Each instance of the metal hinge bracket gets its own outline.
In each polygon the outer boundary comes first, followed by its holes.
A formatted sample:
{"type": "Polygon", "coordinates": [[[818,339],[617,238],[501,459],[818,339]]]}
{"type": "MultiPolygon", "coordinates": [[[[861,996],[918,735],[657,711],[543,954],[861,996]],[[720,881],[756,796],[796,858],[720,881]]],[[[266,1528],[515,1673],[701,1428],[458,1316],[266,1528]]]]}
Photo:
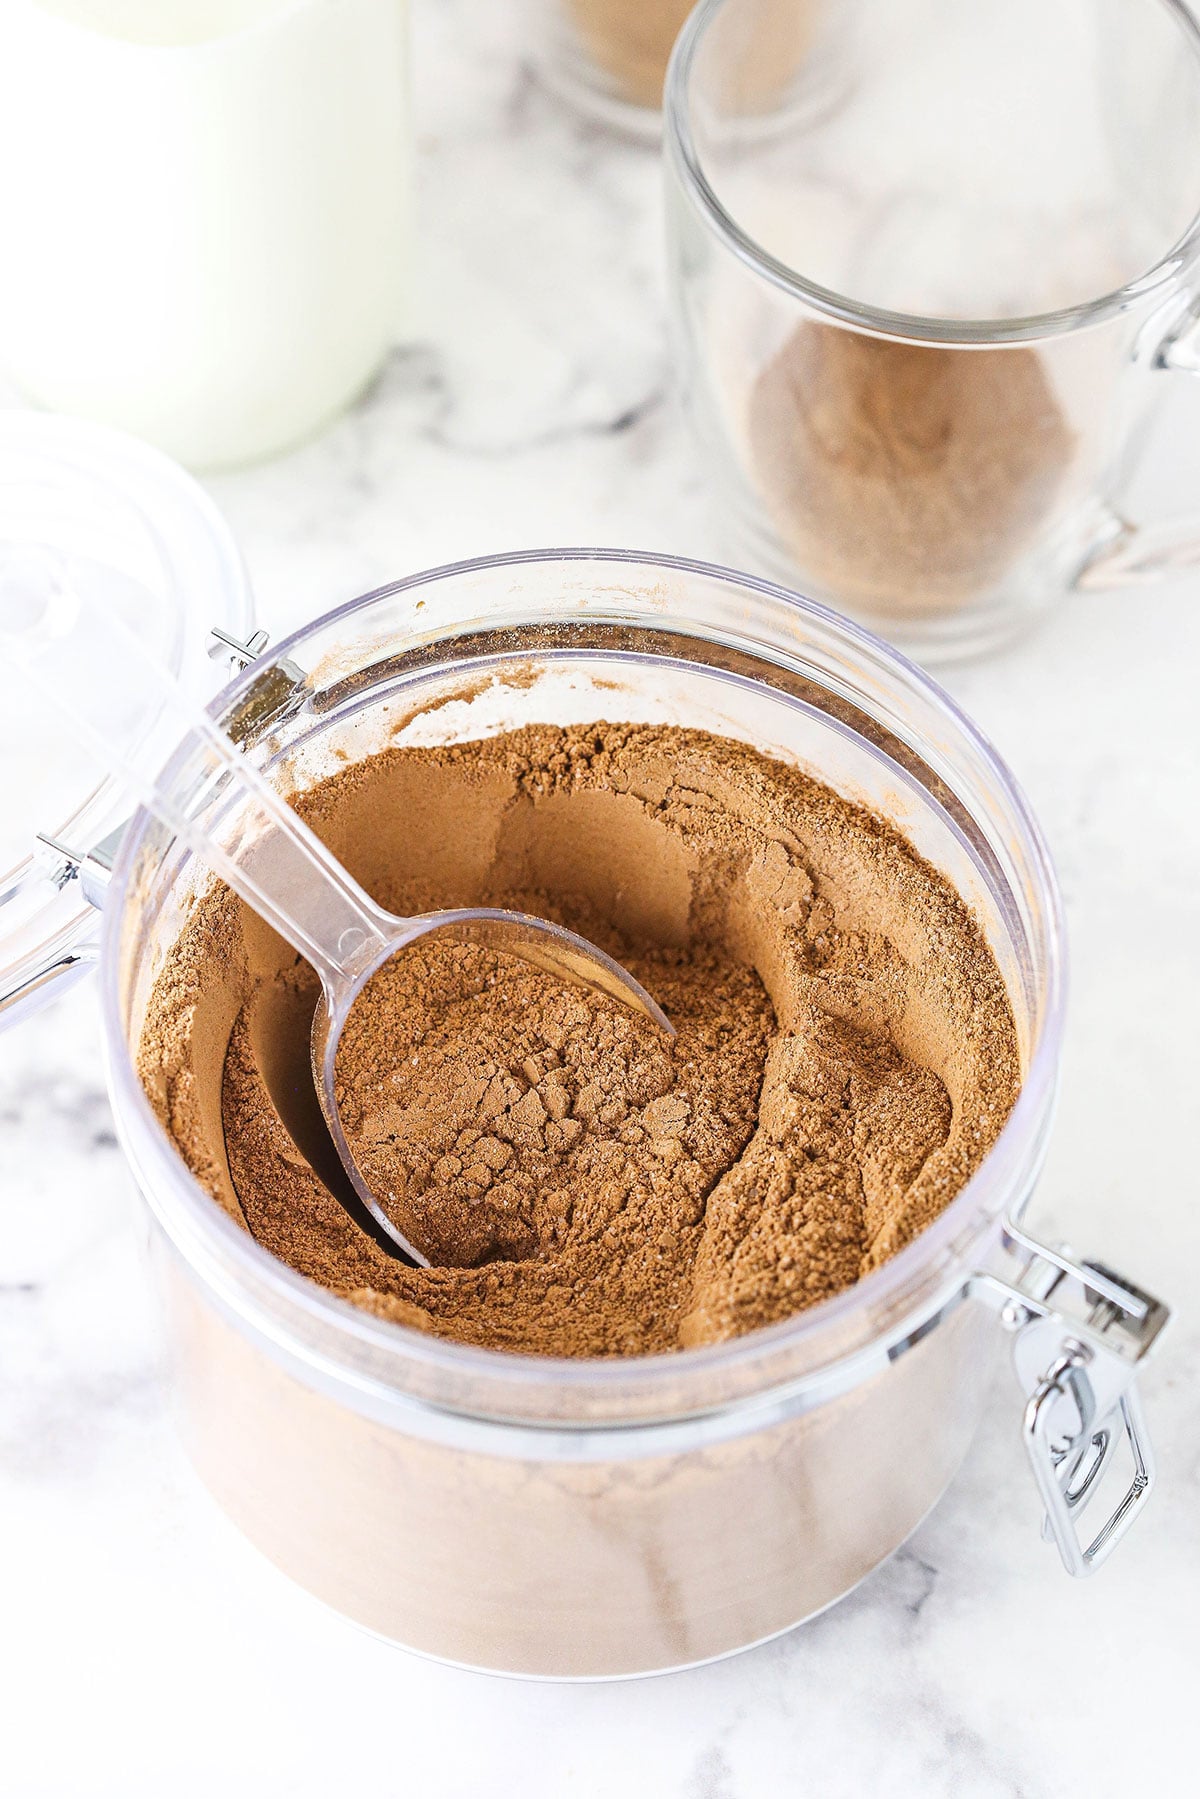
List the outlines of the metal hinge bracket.
{"type": "Polygon", "coordinates": [[[46,834],[38,833],[36,840],[49,855],[47,873],[49,878],[60,890],[72,881],[78,880],[86,903],[96,909],[101,909],[126,826],[122,823],[88,851],[80,851],[46,834]]]}
{"type": "MultiPolygon", "coordinates": [[[[272,730],[300,711],[309,698],[307,676],[297,664],[286,659],[281,662],[271,662],[251,684],[234,712],[224,720],[224,728],[233,741],[243,746],[251,746],[262,740],[272,730]]],[[[269,642],[268,633],[259,629],[244,641],[214,625],[209,633],[214,640],[213,653],[225,652],[236,672],[242,672],[261,657],[269,642]]]]}

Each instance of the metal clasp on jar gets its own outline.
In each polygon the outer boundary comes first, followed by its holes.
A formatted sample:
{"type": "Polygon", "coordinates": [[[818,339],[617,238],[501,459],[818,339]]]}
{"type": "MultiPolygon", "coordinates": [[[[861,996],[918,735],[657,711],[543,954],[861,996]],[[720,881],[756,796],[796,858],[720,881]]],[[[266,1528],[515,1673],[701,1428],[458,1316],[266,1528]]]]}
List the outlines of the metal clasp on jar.
{"type": "Polygon", "coordinates": [[[1044,1537],[1055,1542],[1067,1571],[1076,1578],[1089,1574],[1105,1560],[1141,1511],[1156,1478],[1153,1458],[1136,1387],[1138,1369],[1170,1317],[1166,1306],[1101,1264],[1075,1260],[1034,1240],[1011,1222],[1004,1223],[1001,1264],[975,1275],[970,1291],[998,1311],[1004,1326],[1014,1334],[1014,1366],[1027,1400],[1024,1417],[1024,1441],[1045,1510],[1044,1537]],[[1133,1473],[1097,1530],[1081,1531],[1082,1513],[1110,1483],[1106,1478],[1121,1444],[1127,1445],[1133,1473]]]}

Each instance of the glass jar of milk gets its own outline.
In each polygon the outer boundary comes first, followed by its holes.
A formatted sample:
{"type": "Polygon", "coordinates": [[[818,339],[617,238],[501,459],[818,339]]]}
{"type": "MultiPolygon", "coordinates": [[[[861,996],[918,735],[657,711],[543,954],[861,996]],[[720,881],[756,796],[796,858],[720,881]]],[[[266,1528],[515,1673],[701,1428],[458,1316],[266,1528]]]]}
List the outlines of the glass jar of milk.
{"type": "Polygon", "coordinates": [[[151,440],[195,468],[246,462],[287,447],[337,413],[369,382],[396,336],[401,316],[409,219],[410,126],[406,70],[407,0],[5,0],[0,20],[0,365],[33,401],[119,425],[151,440]]]}

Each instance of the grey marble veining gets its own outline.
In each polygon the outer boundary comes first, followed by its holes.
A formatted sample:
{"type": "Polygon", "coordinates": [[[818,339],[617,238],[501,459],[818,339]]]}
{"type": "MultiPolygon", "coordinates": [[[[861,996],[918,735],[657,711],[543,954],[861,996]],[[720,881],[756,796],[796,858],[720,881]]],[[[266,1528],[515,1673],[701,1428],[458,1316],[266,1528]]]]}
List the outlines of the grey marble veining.
{"type": "MultiPolygon", "coordinates": [[[[619,1791],[655,1799],[859,1799],[1057,1799],[1191,1791],[1190,1744],[1200,1669],[1200,1260],[1195,1155],[1200,997],[1200,769],[1195,691],[1200,662],[1200,581],[1069,603],[1035,640],[953,676],[951,685],[1013,764],[1041,816],[1064,878],[1073,956],[1073,992],[1058,1130],[1030,1221],[1164,1293],[1178,1314],[1144,1385],[1162,1483],[1144,1522],[1100,1577],[1071,1584],[1044,1543],[1018,1436],[1019,1394],[1002,1379],[962,1474],[906,1548],[842,1604],[801,1631],[725,1664],[636,1684],[571,1689],[474,1677],[405,1657],[329,1615],[252,1552],[196,1484],[173,1434],[145,1247],[148,1225],[111,1133],[93,995],[83,988],[0,1043],[0,1789],[16,1799],[370,1793],[600,1799],[619,1791]]],[[[263,621],[276,633],[382,580],[461,555],[561,541],[720,554],[670,390],[661,290],[660,183],[652,154],[606,140],[542,92],[531,63],[532,14],[480,0],[422,0],[417,9],[423,284],[402,347],[355,410],[287,458],[209,483],[247,552],[263,621]]],[[[1148,489],[1152,503],[1200,461],[1200,387],[1172,413],[1148,489]]]]}

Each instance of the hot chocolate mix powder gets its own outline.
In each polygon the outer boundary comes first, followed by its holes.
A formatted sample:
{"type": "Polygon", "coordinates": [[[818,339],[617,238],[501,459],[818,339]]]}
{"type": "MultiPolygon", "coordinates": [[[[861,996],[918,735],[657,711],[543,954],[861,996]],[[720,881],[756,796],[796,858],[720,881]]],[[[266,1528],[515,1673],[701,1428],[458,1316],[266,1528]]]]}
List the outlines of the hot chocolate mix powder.
{"type": "Polygon", "coordinates": [[[305,793],[298,806],[376,897],[398,912],[474,904],[508,905],[571,925],[619,957],[662,1003],[678,1033],[673,1041],[627,1009],[487,951],[427,942],[376,976],[350,1019],[337,1070],[344,1118],[380,1205],[436,1265],[411,1269],[358,1226],[340,1202],[307,1071],[307,1029],[317,992],[313,974],[221,886],[202,903],[158,979],[142,1043],[142,1076],[185,1160],[258,1240],[301,1272],[371,1311],[435,1334],[526,1353],[613,1356],[715,1342],[785,1317],[847,1287],[917,1234],[961,1188],[996,1138],[1020,1086],[1012,1012],[995,961],[965,904],[892,827],[796,769],[703,731],[599,724],[582,728],[534,727],[473,743],[382,752],[305,793]]]}
{"type": "Polygon", "coordinates": [[[811,321],[799,326],[760,373],[750,393],[748,425],[754,480],[786,547],[804,573],[842,603],[891,616],[938,614],[975,600],[1007,575],[1051,520],[1070,467],[1075,444],[1039,354],[1021,345],[983,352],[881,339],[811,321]]]}

